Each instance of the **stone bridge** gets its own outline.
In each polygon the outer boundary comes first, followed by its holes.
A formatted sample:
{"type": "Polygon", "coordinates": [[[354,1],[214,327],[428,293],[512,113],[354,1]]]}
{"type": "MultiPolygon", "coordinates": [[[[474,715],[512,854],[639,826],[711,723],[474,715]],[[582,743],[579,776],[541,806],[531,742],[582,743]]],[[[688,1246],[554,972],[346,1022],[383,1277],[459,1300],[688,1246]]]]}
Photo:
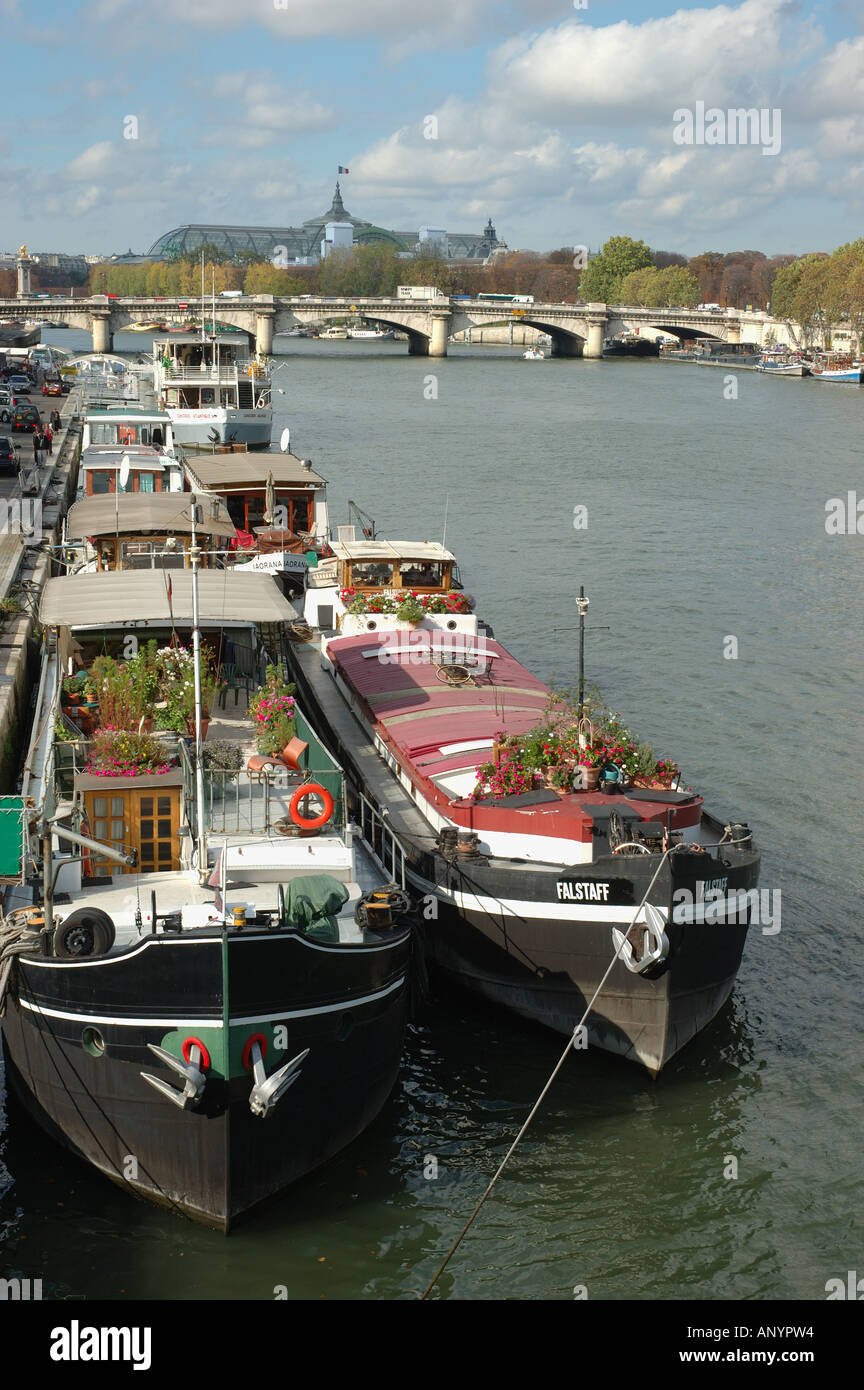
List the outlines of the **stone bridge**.
{"type": "MultiPolygon", "coordinates": [[[[275,335],[297,326],[317,325],[330,319],[354,316],[407,333],[409,353],[439,357],[446,356],[449,336],[476,327],[515,321],[550,335],[553,355],[595,358],[602,356],[604,339],[635,330],[652,337],[660,330],[684,340],[698,336],[735,344],[744,342],[762,347],[769,328],[786,327],[764,313],[733,310],[658,309],[595,303],[577,305],[509,302],[443,297],[437,299],[285,297],[261,295],[216,300],[216,322],[246,331],[260,355],[271,354],[275,335]]],[[[179,325],[204,312],[205,324],[212,310],[212,300],[194,297],[152,298],[119,298],[96,296],[79,299],[42,299],[24,298],[0,300],[0,317],[15,317],[25,308],[32,318],[43,314],[63,326],[91,331],[94,351],[111,351],[114,333],[133,323],[155,319],[179,325]]]]}

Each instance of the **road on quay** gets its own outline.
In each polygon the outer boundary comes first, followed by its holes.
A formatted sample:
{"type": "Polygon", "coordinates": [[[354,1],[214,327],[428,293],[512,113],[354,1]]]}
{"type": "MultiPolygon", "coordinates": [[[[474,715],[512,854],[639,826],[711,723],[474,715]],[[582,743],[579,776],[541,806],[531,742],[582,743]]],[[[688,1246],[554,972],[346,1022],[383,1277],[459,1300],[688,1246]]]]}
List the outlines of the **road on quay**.
{"type": "MultiPolygon", "coordinates": [[[[59,409],[64,428],[70,423],[73,413],[70,396],[65,394],[62,398],[52,397],[42,397],[41,392],[41,384],[33,388],[30,399],[39,411],[43,423],[48,420],[53,409],[59,409]]],[[[27,470],[33,470],[34,459],[31,433],[12,433],[10,423],[0,423],[0,437],[9,437],[21,465],[27,470]]],[[[19,479],[17,471],[0,473],[0,498],[5,499],[20,495],[19,479]]],[[[46,460],[45,468],[53,460],[46,460]]],[[[53,456],[56,457],[56,444],[53,456]]]]}

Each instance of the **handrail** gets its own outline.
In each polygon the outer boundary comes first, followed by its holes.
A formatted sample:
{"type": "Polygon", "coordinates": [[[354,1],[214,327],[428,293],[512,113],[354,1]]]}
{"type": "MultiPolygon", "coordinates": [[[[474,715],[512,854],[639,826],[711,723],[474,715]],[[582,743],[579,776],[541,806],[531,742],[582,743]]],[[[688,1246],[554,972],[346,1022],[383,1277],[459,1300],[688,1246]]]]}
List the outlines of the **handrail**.
{"type": "Polygon", "coordinates": [[[406,886],[406,860],[410,858],[409,852],[399,837],[387,822],[386,813],[377,810],[363,792],[358,792],[360,815],[360,835],[372,856],[385,872],[389,872],[392,880],[404,890],[406,886]],[[397,850],[399,874],[397,878],[397,850]],[[387,852],[389,847],[389,864],[387,852]],[[376,831],[378,839],[376,844],[376,831]]]}

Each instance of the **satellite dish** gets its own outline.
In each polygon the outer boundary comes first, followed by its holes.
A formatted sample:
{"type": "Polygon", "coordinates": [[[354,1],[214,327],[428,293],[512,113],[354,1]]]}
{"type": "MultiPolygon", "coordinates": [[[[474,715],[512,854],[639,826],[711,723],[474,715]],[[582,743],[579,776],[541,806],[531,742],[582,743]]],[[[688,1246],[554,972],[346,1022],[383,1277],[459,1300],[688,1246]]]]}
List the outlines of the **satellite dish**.
{"type": "Polygon", "coordinates": [[[290,440],[290,428],[286,427],[282,432],[280,439],[280,450],[285,453],[289,452],[290,440]]]}
{"type": "Polygon", "coordinates": [[[121,490],[125,490],[129,478],[131,466],[129,455],[125,454],[121,457],[119,472],[119,482],[121,490]]]}

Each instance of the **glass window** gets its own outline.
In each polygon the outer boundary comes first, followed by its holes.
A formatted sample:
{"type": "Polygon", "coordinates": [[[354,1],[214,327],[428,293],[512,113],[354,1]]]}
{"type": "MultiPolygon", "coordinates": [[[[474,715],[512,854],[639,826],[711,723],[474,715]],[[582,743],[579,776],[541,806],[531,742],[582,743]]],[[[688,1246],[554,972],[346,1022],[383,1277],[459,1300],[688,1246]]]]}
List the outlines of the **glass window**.
{"type": "Polygon", "coordinates": [[[94,470],[90,471],[91,487],[92,494],[103,494],[111,491],[111,475],[107,471],[94,470]]]}
{"type": "Polygon", "coordinates": [[[101,797],[96,797],[94,800],[94,815],[104,817],[107,813],[107,798],[101,797]]]}
{"type": "Polygon", "coordinates": [[[441,588],[442,583],[442,566],[440,562],[413,560],[407,560],[400,563],[400,571],[402,586],[409,587],[441,588]]]}
{"type": "Polygon", "coordinates": [[[151,472],[140,472],[137,474],[138,480],[138,491],[144,493],[153,493],[155,490],[155,475],[151,472]]]}
{"type": "Polygon", "coordinates": [[[351,583],[353,587],[362,588],[388,587],[393,585],[393,563],[373,561],[368,562],[353,562],[351,568],[351,583]]]}
{"type": "Polygon", "coordinates": [[[123,816],[125,813],[125,805],[123,797],[111,797],[111,812],[112,816],[123,816]]]}

